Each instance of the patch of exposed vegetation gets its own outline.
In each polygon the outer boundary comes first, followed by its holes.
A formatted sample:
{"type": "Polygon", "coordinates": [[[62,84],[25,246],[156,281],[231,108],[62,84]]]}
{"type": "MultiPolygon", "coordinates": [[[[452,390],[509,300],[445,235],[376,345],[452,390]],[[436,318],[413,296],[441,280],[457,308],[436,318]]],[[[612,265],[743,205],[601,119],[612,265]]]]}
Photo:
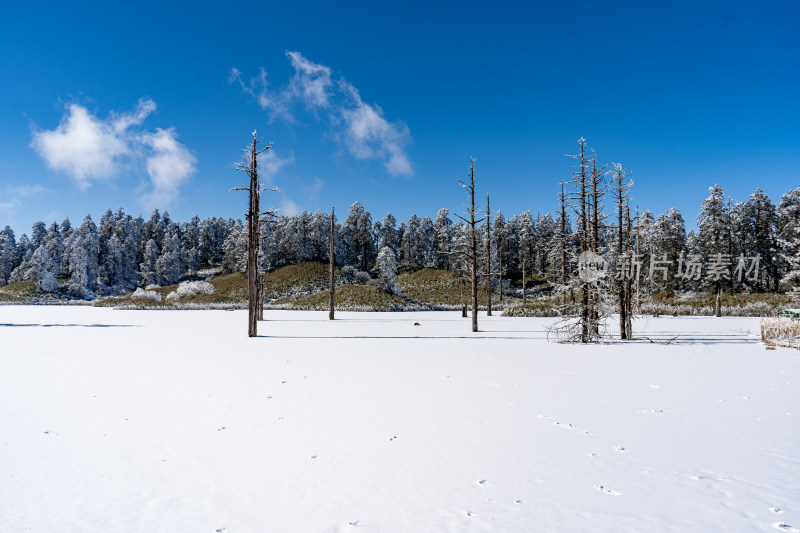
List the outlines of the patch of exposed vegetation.
{"type": "MultiPolygon", "coordinates": [[[[336,309],[342,311],[398,311],[414,309],[427,309],[427,307],[419,305],[385,291],[381,288],[369,285],[344,285],[336,288],[336,309]]],[[[303,310],[327,310],[329,306],[329,292],[325,290],[313,294],[290,298],[277,299],[269,303],[267,307],[303,310]]]]}

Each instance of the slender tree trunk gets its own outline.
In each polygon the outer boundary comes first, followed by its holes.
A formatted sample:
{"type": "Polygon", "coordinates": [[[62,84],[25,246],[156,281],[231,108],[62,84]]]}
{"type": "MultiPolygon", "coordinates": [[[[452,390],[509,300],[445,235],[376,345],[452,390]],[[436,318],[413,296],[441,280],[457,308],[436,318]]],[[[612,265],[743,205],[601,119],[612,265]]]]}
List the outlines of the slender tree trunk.
{"type": "MultiPolygon", "coordinates": [[[[633,304],[632,277],[630,274],[626,277],[625,290],[625,301],[626,307],[625,311],[626,315],[626,339],[632,339],[632,324],[633,304]]],[[[632,229],[629,206],[626,206],[627,232],[628,241],[627,246],[627,253],[629,257],[633,250],[632,245],[632,229]]]]}
{"type": "Polygon", "coordinates": [[[248,336],[253,337],[257,336],[257,326],[258,316],[257,312],[258,290],[258,267],[257,263],[259,244],[259,219],[260,215],[258,198],[259,194],[259,187],[257,169],[257,138],[254,131],[251,153],[250,189],[249,198],[249,206],[247,218],[248,224],[248,256],[247,260],[249,312],[248,319],[248,336]]]}
{"type": "Polygon", "coordinates": [[[525,262],[523,258],[522,263],[522,290],[523,306],[527,305],[526,304],[526,275],[525,262]]]}
{"type": "Polygon", "coordinates": [[[258,316],[257,321],[264,321],[264,303],[265,283],[264,274],[260,273],[258,276],[258,286],[257,290],[258,308],[258,316]]]}
{"type": "MultiPolygon", "coordinates": [[[[627,324],[625,295],[624,276],[623,272],[619,272],[618,277],[618,299],[619,309],[620,331],[620,339],[627,339],[626,324],[627,324]]],[[[622,257],[623,253],[623,216],[622,199],[618,197],[618,257],[622,257]]]]}
{"type": "Polygon", "coordinates": [[[491,298],[492,292],[491,281],[492,283],[491,264],[491,218],[489,194],[487,192],[487,204],[486,227],[486,282],[487,304],[487,316],[492,316],[492,302],[491,298]]]}
{"type": "MultiPolygon", "coordinates": [[[[640,315],[640,269],[637,265],[636,271],[635,290],[636,294],[635,303],[635,312],[640,315]]],[[[637,263],[640,259],[640,248],[639,227],[641,219],[637,203],[636,212],[637,219],[636,224],[636,242],[635,240],[636,248],[635,252],[637,263]]]]}
{"type": "Polygon", "coordinates": [[[721,284],[718,280],[717,285],[715,304],[715,316],[717,317],[721,317],[721,284]]]}
{"type": "MultiPolygon", "coordinates": [[[[259,317],[259,299],[261,295],[259,290],[260,280],[260,274],[258,268],[258,256],[261,244],[260,239],[260,222],[262,214],[274,215],[272,211],[261,213],[260,208],[260,193],[264,190],[276,191],[279,189],[261,189],[257,166],[257,158],[259,154],[271,148],[272,144],[258,150],[257,131],[252,131],[253,139],[252,146],[248,148],[242,162],[236,164],[236,169],[247,173],[249,177],[249,187],[237,187],[231,190],[247,190],[249,194],[248,209],[246,216],[248,237],[246,266],[248,281],[248,336],[253,337],[257,336],[257,324],[259,317]]],[[[262,312],[263,316],[263,297],[262,299],[262,312]]]]}
{"type": "Polygon", "coordinates": [[[499,281],[499,300],[502,304],[503,298],[503,277],[502,254],[502,240],[498,242],[498,263],[499,269],[498,273],[499,281]]]}
{"type": "Polygon", "coordinates": [[[471,291],[472,323],[472,332],[478,332],[478,278],[477,274],[478,262],[478,251],[476,225],[484,219],[476,219],[474,165],[475,159],[472,157],[468,171],[469,183],[459,180],[459,184],[469,193],[470,199],[470,203],[467,209],[470,218],[456,215],[470,227],[470,240],[467,252],[459,251],[460,255],[469,257],[470,267],[471,291]]]}
{"type": "Polygon", "coordinates": [[[329,247],[330,286],[329,291],[330,295],[329,314],[329,320],[334,320],[335,316],[335,258],[334,235],[335,207],[332,207],[332,210],[330,218],[329,247]]]}
{"type": "MultiPolygon", "coordinates": [[[[585,144],[581,142],[581,154],[580,200],[581,218],[580,226],[581,238],[581,252],[585,252],[589,250],[588,241],[589,241],[588,220],[588,203],[586,185],[586,171],[585,144]]],[[[581,343],[588,343],[589,339],[589,298],[588,283],[583,281],[581,285],[581,343]]]]}
{"type": "MultiPolygon", "coordinates": [[[[471,228],[471,262],[471,296],[472,318],[472,332],[478,332],[478,296],[477,261],[477,244],[475,222],[475,211],[474,188],[471,196],[471,217],[472,221],[471,228]]],[[[473,186],[474,187],[474,175],[473,166],[471,165],[470,170],[473,186]]]]}
{"type": "MultiPolygon", "coordinates": [[[[566,234],[567,230],[566,213],[566,196],[564,190],[564,183],[560,183],[562,188],[560,197],[561,209],[561,233],[560,237],[561,255],[561,282],[563,287],[566,287],[567,281],[567,243],[566,234]]],[[[566,302],[567,296],[565,291],[562,295],[562,305],[566,307],[566,302]]],[[[573,294],[572,302],[574,303],[574,296],[573,294]]],[[[570,291],[572,294],[572,290],[570,287],[570,291]]]]}

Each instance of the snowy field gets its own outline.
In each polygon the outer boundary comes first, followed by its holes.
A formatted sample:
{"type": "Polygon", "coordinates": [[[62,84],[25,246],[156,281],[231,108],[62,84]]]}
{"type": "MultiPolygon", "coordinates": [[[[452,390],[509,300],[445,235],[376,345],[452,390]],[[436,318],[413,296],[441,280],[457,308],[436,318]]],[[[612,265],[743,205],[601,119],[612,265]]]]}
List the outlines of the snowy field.
{"type": "Polygon", "coordinates": [[[126,311],[81,307],[1,306],[0,311],[0,532],[347,532],[717,531],[800,531],[800,351],[785,349],[767,351],[759,344],[758,318],[641,318],[634,326],[641,341],[593,346],[565,346],[546,342],[545,327],[551,319],[482,317],[478,335],[457,312],[405,313],[340,313],[332,324],[325,313],[268,311],[257,339],[246,338],[246,311],[126,311]]]}

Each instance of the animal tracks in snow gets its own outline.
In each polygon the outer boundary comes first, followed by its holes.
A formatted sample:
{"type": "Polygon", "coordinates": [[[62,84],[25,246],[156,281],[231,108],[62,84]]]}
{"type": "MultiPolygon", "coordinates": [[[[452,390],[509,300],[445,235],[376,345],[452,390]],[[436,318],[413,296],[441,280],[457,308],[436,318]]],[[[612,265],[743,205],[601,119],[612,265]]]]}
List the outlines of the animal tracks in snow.
{"type": "MultiPolygon", "coordinates": [[[[554,426],[562,428],[571,430],[578,429],[578,426],[571,423],[562,423],[558,421],[554,421],[553,424],[554,426]]],[[[543,414],[539,414],[536,418],[544,419],[548,419],[549,417],[543,414]]],[[[588,431],[581,432],[586,435],[592,434],[588,431]]]]}
{"type": "Polygon", "coordinates": [[[794,533],[800,533],[800,530],[797,529],[786,523],[782,522],[777,522],[772,525],[776,528],[776,529],[787,532],[794,533]]]}
{"type": "Polygon", "coordinates": [[[602,485],[595,485],[595,488],[604,493],[615,496],[620,496],[623,494],[619,492],[611,489],[602,485]]]}

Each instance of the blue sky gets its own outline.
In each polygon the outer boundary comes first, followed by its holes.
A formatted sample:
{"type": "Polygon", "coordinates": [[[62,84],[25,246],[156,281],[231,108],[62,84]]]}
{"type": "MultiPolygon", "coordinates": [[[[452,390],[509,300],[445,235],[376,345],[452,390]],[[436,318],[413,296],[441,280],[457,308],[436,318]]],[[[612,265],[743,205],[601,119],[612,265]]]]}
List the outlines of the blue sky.
{"type": "Polygon", "coordinates": [[[657,214],[673,206],[681,210],[690,228],[710,185],[720,183],[735,200],[744,200],[758,186],[778,202],[780,194],[800,185],[799,33],[800,3],[792,2],[646,2],[454,3],[301,2],[224,5],[218,2],[166,3],[42,3],[5,6],[0,25],[0,223],[28,233],[34,220],[80,220],[87,212],[97,219],[108,206],[147,216],[154,206],[168,209],[172,217],[241,216],[246,204],[245,194],[227,191],[245,181],[233,168],[253,129],[273,145],[273,156],[261,165],[281,193],[267,193],[261,205],[280,207],[287,213],[336,206],[341,214],[357,199],[379,220],[390,210],[402,221],[414,213],[433,217],[441,206],[460,212],[465,199],[455,180],[464,176],[470,155],[475,157],[479,194],[492,193],[492,207],[510,215],[529,209],[535,213],[555,210],[559,182],[569,177],[578,137],[584,136],[602,163],[620,162],[635,176],[634,201],[657,214]]]}

